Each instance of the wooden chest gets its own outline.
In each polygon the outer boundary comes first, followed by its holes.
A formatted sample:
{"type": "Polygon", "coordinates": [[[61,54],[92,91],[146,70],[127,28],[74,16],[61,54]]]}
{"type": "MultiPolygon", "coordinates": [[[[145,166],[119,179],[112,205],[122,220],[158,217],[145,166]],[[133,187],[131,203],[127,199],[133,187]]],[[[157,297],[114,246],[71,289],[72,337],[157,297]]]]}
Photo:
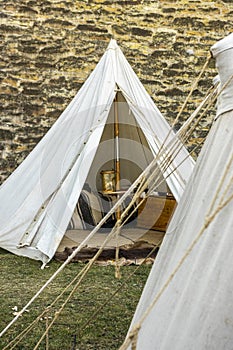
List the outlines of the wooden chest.
{"type": "Polygon", "coordinates": [[[166,231],[167,226],[170,220],[175,208],[176,202],[173,196],[150,196],[140,205],[139,209],[137,221],[137,226],[139,227],[151,229],[161,231],[166,231]]]}

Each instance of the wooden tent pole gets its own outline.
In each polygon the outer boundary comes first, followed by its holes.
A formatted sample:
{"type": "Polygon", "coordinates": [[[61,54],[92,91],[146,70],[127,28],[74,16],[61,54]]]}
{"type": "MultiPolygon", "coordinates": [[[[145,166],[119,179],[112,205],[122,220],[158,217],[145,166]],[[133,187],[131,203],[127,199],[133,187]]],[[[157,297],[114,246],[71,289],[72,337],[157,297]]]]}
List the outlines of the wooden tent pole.
{"type": "MultiPolygon", "coordinates": [[[[119,191],[120,189],[120,164],[119,145],[119,126],[118,107],[118,91],[116,94],[114,108],[114,127],[115,145],[115,177],[116,187],[116,191],[119,191]]],[[[117,219],[121,218],[120,217],[120,210],[118,210],[117,213],[117,219]]]]}
{"type": "MultiPolygon", "coordinates": [[[[120,164],[119,143],[119,126],[118,105],[118,92],[117,90],[115,98],[114,111],[114,126],[115,146],[115,173],[116,191],[120,191],[120,164]]],[[[118,242],[120,226],[117,226],[117,232],[116,237],[117,241],[116,252],[116,260],[115,275],[116,279],[121,277],[120,273],[119,258],[119,242],[118,242]]],[[[116,213],[116,217],[118,224],[120,223],[121,213],[121,207],[120,205],[117,209],[116,213]]],[[[121,197],[117,194],[117,200],[121,197]]]]}

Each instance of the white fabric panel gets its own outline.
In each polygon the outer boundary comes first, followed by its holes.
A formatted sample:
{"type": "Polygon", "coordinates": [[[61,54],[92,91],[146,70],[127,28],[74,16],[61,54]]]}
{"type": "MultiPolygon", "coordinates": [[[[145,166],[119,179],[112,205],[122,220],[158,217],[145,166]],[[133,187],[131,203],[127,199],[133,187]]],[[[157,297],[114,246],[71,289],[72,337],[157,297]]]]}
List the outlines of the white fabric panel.
{"type": "Polygon", "coordinates": [[[45,218],[40,226],[41,238],[36,235],[34,243],[38,249],[51,259],[55,253],[58,246],[63,236],[74,210],[76,204],[94,157],[98,143],[102,133],[102,128],[98,128],[93,131],[85,148],[62,185],[50,202],[47,208],[45,218]],[[81,166],[85,163],[85,167],[81,166]]]}
{"type": "MultiPolygon", "coordinates": [[[[57,189],[66,177],[70,166],[72,168],[76,158],[81,157],[83,151],[88,144],[91,143],[89,147],[97,149],[98,143],[98,136],[95,141],[90,137],[91,131],[97,128],[102,131],[115,95],[115,83],[112,74],[112,65],[107,57],[106,53],[98,65],[98,69],[94,71],[83,86],[70,104],[53,126],[35,148],[24,161],[3,184],[0,188],[0,246],[16,254],[27,256],[27,248],[17,248],[23,236],[34,220],[43,205],[47,200],[57,189]],[[89,89],[93,84],[96,88],[89,89]]],[[[52,248],[49,247],[49,240],[41,250],[45,253],[43,261],[48,260],[49,253],[51,249],[55,251],[59,242],[52,248]]],[[[38,247],[32,246],[30,249],[30,258],[35,253],[35,260],[39,256],[41,261],[42,254],[38,252],[38,247]]],[[[82,172],[89,172],[88,162],[82,162],[82,172]]],[[[37,230],[32,236],[36,233],[41,237],[45,233],[41,230],[37,230]]],[[[47,216],[47,207],[42,211],[47,216]]],[[[70,217],[66,216],[67,225],[70,217]]],[[[77,201],[79,194],[76,191],[77,201]]],[[[61,231],[59,236],[62,236],[61,231]]],[[[70,210],[68,210],[71,217],[70,210]]]]}
{"type": "Polygon", "coordinates": [[[233,79],[232,50],[233,52],[233,33],[232,33],[212,46],[211,50],[213,57],[218,57],[217,62],[217,66],[219,73],[220,80],[221,84],[220,83],[220,91],[225,84],[227,84],[218,99],[217,108],[217,117],[223,113],[229,111],[233,109],[233,98],[232,100],[233,92],[233,85],[231,81],[228,82],[229,79],[233,79]]]}
{"type": "MultiPolygon", "coordinates": [[[[199,349],[230,349],[223,346],[223,336],[227,334],[226,342],[233,342],[232,324],[233,320],[233,273],[229,266],[231,266],[233,241],[232,233],[233,229],[233,201],[216,218],[175,276],[172,282],[163,294],[145,321],[139,334],[138,345],[139,349],[199,349]]],[[[132,324],[138,322],[154,298],[163,286],[204,224],[209,209],[217,187],[231,154],[233,134],[233,127],[229,128],[232,123],[233,113],[225,115],[218,119],[211,133],[195,168],[194,175],[187,188],[175,212],[173,219],[170,224],[156,260],[149,277],[132,324]]],[[[229,177],[233,175],[233,166],[231,166],[229,177]]],[[[220,190],[223,194],[226,185],[220,190]]],[[[231,194],[233,190],[231,186],[231,194]]]]}
{"type": "MultiPolygon", "coordinates": [[[[139,125],[146,131],[145,135],[153,135],[154,141],[149,141],[153,154],[157,152],[158,147],[154,140],[156,136],[160,144],[169,131],[169,126],[153,103],[114,40],[110,41],[108,48],[96,67],[72,101],[49,131],[25,160],[0,188],[0,246],[16,254],[29,256],[46,262],[52,257],[64,233],[71,216],[73,207],[78,198],[96,152],[100,138],[116,93],[116,84],[120,87],[125,97],[133,111],[139,125]]],[[[183,192],[183,181],[177,180],[175,173],[171,176],[170,188],[178,200],[183,192]]],[[[190,156],[182,167],[182,176],[186,183],[192,171],[194,163],[190,156]]],[[[186,150],[182,151],[187,155],[186,150]]]]}
{"type": "MultiPolygon", "coordinates": [[[[233,239],[233,199],[224,207],[219,212],[205,229],[203,234],[190,251],[192,243],[205,226],[208,220],[222,202],[233,196],[233,130],[232,126],[233,116],[233,109],[219,117],[211,129],[197,162],[192,176],[179,203],[168,229],[157,257],[146,284],[133,319],[130,330],[139,323],[152,303],[158,298],[142,323],[138,337],[137,348],[141,350],[153,349],[166,350],[172,349],[176,350],[185,349],[191,350],[202,349],[232,349],[233,339],[233,272],[231,267],[232,261],[233,239]],[[184,259],[186,252],[188,256],[184,259]]],[[[232,59],[228,62],[230,75],[232,70],[233,60],[233,52],[232,59]]],[[[221,72],[217,54],[217,63],[221,77],[221,72]]]]}

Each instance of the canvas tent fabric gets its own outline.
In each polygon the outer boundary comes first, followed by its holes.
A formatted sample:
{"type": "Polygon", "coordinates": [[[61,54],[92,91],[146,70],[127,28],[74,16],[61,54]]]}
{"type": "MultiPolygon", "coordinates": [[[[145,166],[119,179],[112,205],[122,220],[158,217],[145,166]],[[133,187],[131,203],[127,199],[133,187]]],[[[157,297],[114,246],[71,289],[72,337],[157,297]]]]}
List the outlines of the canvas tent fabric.
{"type": "Polygon", "coordinates": [[[212,48],[212,52],[214,57],[218,56],[222,58],[217,60],[217,67],[219,72],[219,76],[221,83],[221,87],[225,86],[218,100],[217,117],[222,114],[233,109],[233,98],[232,100],[233,92],[233,85],[227,80],[232,79],[233,72],[232,57],[232,47],[233,33],[232,33],[220,42],[215,44],[212,48]]]}
{"type": "MultiPolygon", "coordinates": [[[[65,232],[84,184],[88,176],[98,148],[107,121],[111,114],[111,110],[117,91],[128,106],[128,114],[132,114],[136,121],[136,126],[142,130],[152,155],[155,155],[169,132],[170,128],[135,74],[115,40],[111,40],[106,51],[95,68],[72,101],[47,133],[28,156],[3,184],[0,188],[0,246],[16,254],[40,260],[44,263],[48,262],[53,256],[65,232]]],[[[195,163],[183,146],[181,150],[164,175],[172,171],[167,183],[175,197],[179,200],[195,163]]],[[[170,138],[174,136],[171,131],[170,138]]]]}
{"type": "MultiPolygon", "coordinates": [[[[201,152],[192,175],[169,226],[154,265],[149,276],[131,324],[130,331],[140,324],[137,342],[137,349],[144,350],[151,349],[168,350],[172,349],[176,350],[185,349],[193,350],[200,349],[232,349],[233,339],[233,274],[231,266],[232,262],[233,236],[233,133],[232,123],[233,117],[232,93],[230,102],[228,92],[233,90],[232,76],[233,72],[233,33],[215,44],[212,48],[212,53],[215,58],[219,73],[221,89],[227,80],[231,83],[220,95],[218,101],[217,119],[212,127],[201,152]]],[[[128,350],[133,349],[129,345],[128,350]]]]}

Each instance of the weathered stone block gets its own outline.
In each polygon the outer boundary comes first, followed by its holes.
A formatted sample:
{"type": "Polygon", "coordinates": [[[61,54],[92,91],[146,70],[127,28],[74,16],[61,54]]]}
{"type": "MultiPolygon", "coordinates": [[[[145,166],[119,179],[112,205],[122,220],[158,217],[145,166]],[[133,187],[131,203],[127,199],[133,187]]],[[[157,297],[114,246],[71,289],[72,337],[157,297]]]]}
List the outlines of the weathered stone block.
{"type": "Polygon", "coordinates": [[[152,36],[153,32],[152,34],[152,31],[141,28],[135,27],[133,27],[132,30],[132,35],[143,36],[143,37],[146,36],[152,36]]]}
{"type": "Polygon", "coordinates": [[[0,133],[1,141],[11,140],[13,139],[15,134],[11,131],[13,130],[7,129],[0,127],[0,133]]]}
{"type": "Polygon", "coordinates": [[[84,24],[79,24],[77,27],[77,29],[84,31],[98,32],[101,33],[108,33],[108,30],[107,29],[98,27],[99,26],[84,24]]]}

